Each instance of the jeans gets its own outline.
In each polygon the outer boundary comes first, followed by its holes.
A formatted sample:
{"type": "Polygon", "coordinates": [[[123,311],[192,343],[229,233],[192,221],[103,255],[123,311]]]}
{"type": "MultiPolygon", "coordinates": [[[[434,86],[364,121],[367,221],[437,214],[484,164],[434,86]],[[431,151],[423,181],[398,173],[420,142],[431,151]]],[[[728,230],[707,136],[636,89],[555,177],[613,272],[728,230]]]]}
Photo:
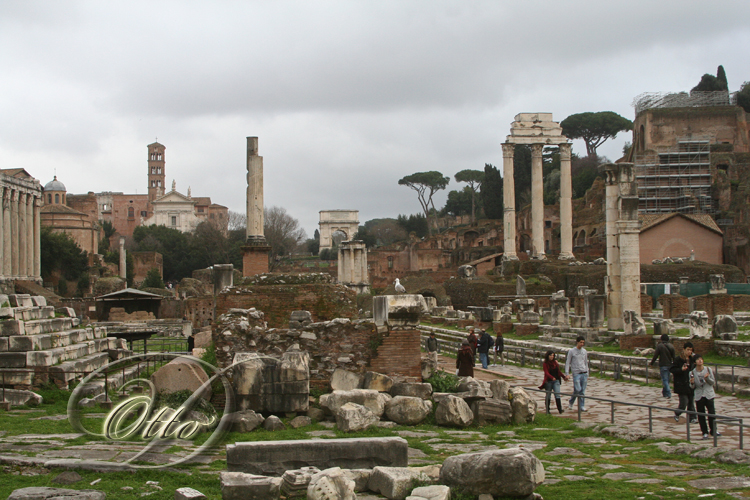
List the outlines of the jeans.
{"type": "Polygon", "coordinates": [[[671,397],[671,392],[669,384],[670,374],[670,366],[660,366],[660,372],[662,383],[662,395],[667,398],[671,397]]]}
{"type": "Polygon", "coordinates": [[[553,381],[549,381],[545,383],[546,395],[545,404],[546,402],[546,408],[549,409],[551,401],[551,395],[554,390],[555,395],[555,399],[560,399],[560,380],[555,380],[553,381]]]}
{"type": "MultiPolygon", "coordinates": [[[[695,411],[694,397],[692,392],[688,395],[678,394],[679,397],[678,410],[675,410],[675,416],[679,417],[686,408],[689,411],[695,411]]],[[[688,417],[690,420],[695,419],[695,415],[693,414],[688,417]]]]}
{"type": "Polygon", "coordinates": [[[574,392],[569,401],[569,405],[571,406],[575,403],[576,397],[579,397],[581,409],[585,407],[585,399],[584,397],[587,384],[588,374],[587,372],[585,373],[574,373],[573,378],[574,392]]]}
{"type": "MultiPolygon", "coordinates": [[[[715,409],[714,400],[703,397],[700,400],[696,401],[697,411],[701,413],[715,414],[715,409]]],[[[699,425],[703,434],[707,434],[710,426],[710,434],[713,436],[716,430],[715,425],[715,418],[709,417],[708,419],[708,428],[706,422],[706,416],[698,416],[699,425]]]]}
{"type": "Polygon", "coordinates": [[[488,368],[488,353],[481,353],[480,351],[479,355],[481,363],[483,368],[486,369],[488,368]]]}

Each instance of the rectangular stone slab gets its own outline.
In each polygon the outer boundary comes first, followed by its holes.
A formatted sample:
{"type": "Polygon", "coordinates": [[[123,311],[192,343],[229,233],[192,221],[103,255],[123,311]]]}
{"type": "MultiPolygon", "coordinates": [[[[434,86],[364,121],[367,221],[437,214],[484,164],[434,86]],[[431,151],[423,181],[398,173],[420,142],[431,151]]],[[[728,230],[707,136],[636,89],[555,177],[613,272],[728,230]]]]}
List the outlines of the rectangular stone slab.
{"type": "Polygon", "coordinates": [[[383,438],[357,438],[252,442],[240,442],[227,446],[227,467],[228,471],[262,475],[281,476],[285,471],[313,465],[321,470],[333,467],[339,467],[349,469],[371,469],[377,466],[406,467],[408,463],[408,442],[400,437],[387,437],[383,438]]]}

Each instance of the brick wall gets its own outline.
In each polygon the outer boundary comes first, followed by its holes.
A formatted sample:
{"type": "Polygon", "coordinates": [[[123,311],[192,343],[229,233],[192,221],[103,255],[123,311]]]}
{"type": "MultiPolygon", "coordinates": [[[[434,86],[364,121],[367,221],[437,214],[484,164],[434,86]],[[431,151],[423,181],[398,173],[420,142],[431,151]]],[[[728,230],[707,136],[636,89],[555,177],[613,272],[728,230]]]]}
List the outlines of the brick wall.
{"type": "Polygon", "coordinates": [[[189,321],[191,321],[193,328],[198,329],[204,326],[212,324],[214,320],[214,310],[215,302],[213,297],[206,297],[202,298],[189,298],[185,300],[184,314],[189,321]]]}
{"type": "Polygon", "coordinates": [[[692,299],[694,302],[694,310],[701,310],[706,311],[709,317],[709,320],[713,320],[714,316],[719,315],[733,315],[734,311],[734,303],[732,295],[723,294],[709,295],[696,296],[692,299]]]}
{"type": "Polygon", "coordinates": [[[733,302],[735,311],[750,311],[750,295],[733,295],[733,302]]]}
{"type": "Polygon", "coordinates": [[[155,252],[130,252],[133,258],[134,270],[134,283],[139,284],[146,279],[146,274],[153,268],[156,268],[159,272],[160,275],[163,279],[163,259],[162,254],[155,252]]]}
{"type": "Polygon", "coordinates": [[[627,350],[632,350],[636,348],[654,348],[656,343],[652,335],[623,335],[618,337],[619,341],[620,349],[627,350]]]}
{"type": "Polygon", "coordinates": [[[688,341],[692,342],[694,346],[694,353],[699,354],[703,354],[715,351],[714,350],[714,339],[702,339],[672,338],[671,341],[674,347],[677,354],[681,355],[683,348],[685,342],[688,341]]]}
{"type": "Polygon", "coordinates": [[[648,295],[644,294],[642,294],[640,299],[641,305],[641,314],[645,313],[649,313],[652,312],[653,306],[653,304],[652,297],[648,295]]]}
{"type": "Polygon", "coordinates": [[[376,357],[371,359],[370,366],[371,371],[391,375],[400,375],[421,378],[420,331],[413,329],[393,329],[384,336],[382,344],[378,347],[376,357]]]}
{"type": "Polygon", "coordinates": [[[690,310],[689,309],[688,298],[683,296],[664,294],[659,297],[659,302],[661,302],[663,310],[663,319],[669,319],[676,318],[681,314],[689,314],[690,310]]]}
{"type": "Polygon", "coordinates": [[[246,246],[242,247],[243,253],[243,276],[253,276],[259,274],[263,274],[269,272],[268,263],[268,255],[271,247],[259,246],[246,246]]]}
{"type": "Polygon", "coordinates": [[[287,328],[291,312],[297,310],[305,310],[311,313],[313,322],[328,321],[337,318],[357,318],[358,314],[355,292],[341,285],[325,284],[308,284],[306,285],[282,285],[252,286],[241,289],[233,289],[226,293],[221,293],[216,299],[216,317],[220,316],[232,308],[250,309],[254,307],[262,311],[270,311],[264,315],[270,328],[287,328]]]}
{"type": "Polygon", "coordinates": [[[495,334],[500,333],[504,334],[512,332],[514,327],[513,323],[509,323],[493,322],[493,331],[495,334]]]}
{"type": "Polygon", "coordinates": [[[539,325],[537,324],[515,323],[516,334],[520,336],[535,335],[539,333],[539,325]]]}

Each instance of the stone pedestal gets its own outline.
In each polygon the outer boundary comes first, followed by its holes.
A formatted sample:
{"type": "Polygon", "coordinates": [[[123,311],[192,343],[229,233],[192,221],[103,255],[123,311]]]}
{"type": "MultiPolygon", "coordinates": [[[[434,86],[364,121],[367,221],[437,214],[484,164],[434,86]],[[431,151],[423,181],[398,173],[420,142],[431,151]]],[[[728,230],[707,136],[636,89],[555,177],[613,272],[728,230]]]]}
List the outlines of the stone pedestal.
{"type": "Polygon", "coordinates": [[[218,295],[219,292],[225,288],[233,286],[233,264],[216,264],[212,266],[213,272],[214,291],[214,295],[218,295]]]}
{"type": "MultiPolygon", "coordinates": [[[[598,295],[594,293],[588,293],[584,298],[585,320],[586,327],[591,328],[599,328],[604,326],[607,299],[606,295],[598,295]]],[[[595,292],[595,290],[586,290],[589,292],[595,292]]]]}
{"type": "Polygon", "coordinates": [[[374,321],[377,326],[398,327],[415,327],[419,325],[419,321],[423,310],[426,306],[423,295],[414,294],[404,294],[402,295],[389,295],[377,296],[373,298],[373,313],[374,321]]]}
{"type": "Polygon", "coordinates": [[[550,300],[551,310],[551,316],[550,323],[552,326],[569,327],[569,302],[567,297],[558,293],[557,294],[553,294],[550,300]]]}
{"type": "Polygon", "coordinates": [[[264,243],[262,244],[242,246],[243,256],[243,277],[254,276],[252,275],[268,273],[269,269],[269,255],[272,248],[264,243]]]}
{"type": "Polygon", "coordinates": [[[708,314],[704,311],[693,311],[690,315],[689,320],[690,338],[711,338],[708,325],[709,321],[708,314]]]}
{"type": "Polygon", "coordinates": [[[726,283],[725,278],[723,274],[715,274],[709,276],[711,288],[709,291],[709,294],[727,294],[726,283]]]}

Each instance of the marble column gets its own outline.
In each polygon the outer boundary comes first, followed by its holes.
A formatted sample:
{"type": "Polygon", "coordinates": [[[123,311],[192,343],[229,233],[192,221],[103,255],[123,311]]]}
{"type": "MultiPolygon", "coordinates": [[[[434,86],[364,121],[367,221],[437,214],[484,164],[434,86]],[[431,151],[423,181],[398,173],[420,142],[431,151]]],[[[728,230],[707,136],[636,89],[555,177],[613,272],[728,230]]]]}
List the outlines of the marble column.
{"type": "Polygon", "coordinates": [[[34,252],[33,275],[35,279],[41,282],[41,246],[40,242],[41,222],[41,213],[42,199],[39,197],[35,197],[33,201],[34,217],[34,252]]]}
{"type": "Polygon", "coordinates": [[[28,233],[27,228],[27,211],[26,209],[28,194],[20,191],[18,199],[18,218],[19,224],[18,247],[19,263],[17,276],[22,279],[26,278],[27,264],[27,237],[28,233]]]}
{"type": "Polygon", "coordinates": [[[4,188],[0,188],[0,280],[6,277],[5,269],[4,265],[5,233],[4,209],[3,196],[4,188]]]}
{"type": "Polygon", "coordinates": [[[120,243],[119,247],[120,259],[119,268],[120,278],[126,279],[127,275],[126,262],[125,240],[125,237],[120,237],[119,243],[120,243]]]}
{"type": "Polygon", "coordinates": [[[34,275],[34,257],[35,253],[34,222],[34,195],[30,192],[27,196],[26,211],[26,218],[27,234],[26,238],[27,244],[27,254],[26,261],[27,263],[25,273],[28,279],[33,279],[34,275]]]}
{"type": "Polygon", "coordinates": [[[11,217],[12,213],[11,208],[11,189],[5,186],[3,194],[3,261],[2,265],[3,269],[3,274],[6,278],[10,278],[12,274],[12,228],[11,217]]]}
{"type": "Polygon", "coordinates": [[[624,328],[621,291],[620,250],[619,252],[617,221],[619,217],[618,203],[619,193],[619,186],[616,168],[604,168],[605,184],[606,245],[607,253],[607,277],[605,293],[607,297],[607,307],[608,329],[619,330],[624,328]]]}
{"type": "Polygon", "coordinates": [[[531,144],[531,197],[532,207],[531,211],[532,221],[532,257],[540,259],[545,259],[544,218],[543,177],[543,163],[542,158],[543,144],[531,144]]]}
{"type": "Polygon", "coordinates": [[[503,260],[518,260],[516,249],[516,222],[515,199],[514,176],[514,158],[515,144],[507,143],[502,144],[503,156],[503,194],[504,210],[503,214],[504,226],[504,249],[503,260]]]}
{"type": "Polygon", "coordinates": [[[18,276],[19,264],[19,228],[18,213],[19,193],[15,190],[11,190],[11,201],[10,205],[11,209],[11,274],[14,279],[18,276]]]}
{"type": "Polygon", "coordinates": [[[258,137],[247,137],[247,182],[248,184],[246,196],[247,206],[247,224],[246,229],[247,243],[265,245],[264,228],[264,196],[263,173],[263,157],[258,155],[258,137]]]}
{"type": "Polygon", "coordinates": [[[559,259],[564,260],[570,260],[574,259],[573,251],[572,232],[572,190],[571,167],[571,144],[567,143],[563,143],[559,145],[561,166],[560,177],[560,226],[561,248],[559,259]]]}

